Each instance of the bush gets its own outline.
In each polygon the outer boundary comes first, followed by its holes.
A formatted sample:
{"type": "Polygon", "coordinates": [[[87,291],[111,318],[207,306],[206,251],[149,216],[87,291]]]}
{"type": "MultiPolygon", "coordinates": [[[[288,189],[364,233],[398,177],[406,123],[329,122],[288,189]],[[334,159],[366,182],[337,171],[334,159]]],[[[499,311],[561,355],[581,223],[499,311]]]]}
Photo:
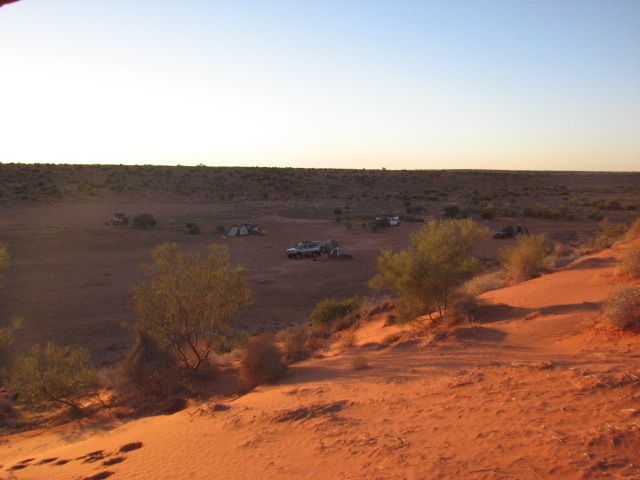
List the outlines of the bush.
{"type": "Polygon", "coordinates": [[[311,313],[310,318],[312,325],[328,325],[332,323],[336,320],[345,316],[358,308],[358,303],[356,299],[352,298],[341,300],[330,298],[319,302],[311,313]]]}
{"type": "Polygon", "coordinates": [[[241,363],[240,372],[240,377],[248,388],[252,388],[258,385],[275,381],[283,375],[286,370],[286,366],[282,360],[282,353],[276,344],[273,335],[268,333],[263,333],[253,337],[248,342],[245,355],[241,363]]]}
{"type": "Polygon", "coordinates": [[[626,251],[621,259],[620,264],[620,270],[622,274],[632,277],[640,277],[640,247],[633,247],[626,251]]]}
{"type": "Polygon", "coordinates": [[[101,374],[102,385],[124,393],[133,391],[148,396],[162,397],[175,393],[182,388],[182,384],[175,360],[169,353],[158,347],[153,337],[139,329],[135,331],[135,343],[121,363],[114,368],[103,370],[101,374]]]}
{"type": "Polygon", "coordinates": [[[638,332],[640,331],[640,287],[636,286],[632,286],[620,290],[612,296],[604,306],[604,310],[606,318],[609,324],[615,328],[638,332]]]}
{"type": "Polygon", "coordinates": [[[480,262],[473,256],[472,251],[479,241],[487,235],[487,230],[478,226],[473,220],[432,220],[413,236],[409,248],[396,253],[385,249],[378,258],[378,273],[370,280],[371,288],[390,290],[402,300],[404,317],[416,314],[439,311],[441,315],[446,311],[452,292],[477,273],[480,268],[480,262]]]}
{"type": "Polygon", "coordinates": [[[605,218],[599,225],[599,233],[594,242],[594,246],[599,249],[611,247],[616,240],[618,240],[621,236],[626,234],[628,230],[626,225],[622,223],[615,223],[605,218]]]}
{"type": "Polygon", "coordinates": [[[482,219],[491,219],[495,218],[497,210],[496,207],[491,204],[489,204],[483,208],[480,215],[482,219]]]}
{"type": "Polygon", "coordinates": [[[209,255],[179,253],[176,243],[164,243],[154,250],[155,263],[145,266],[148,281],[134,289],[134,310],[138,318],[138,327],[147,332],[157,341],[159,346],[175,353],[189,368],[196,370],[207,360],[212,352],[221,348],[233,331],[232,324],[238,312],[249,304],[251,295],[246,282],[243,268],[231,268],[228,250],[225,246],[211,244],[209,255]]]}
{"type": "Polygon", "coordinates": [[[503,266],[506,276],[513,281],[518,282],[530,279],[540,275],[545,267],[550,248],[546,235],[541,234],[534,236],[522,236],[518,238],[517,243],[515,247],[503,250],[501,254],[502,258],[503,266]]]}
{"type": "Polygon", "coordinates": [[[315,349],[313,339],[308,328],[302,324],[282,333],[282,341],[284,345],[285,357],[288,363],[292,363],[304,360],[310,357],[315,349]]]}
{"type": "MultiPolygon", "coordinates": [[[[640,238],[640,218],[637,218],[631,225],[625,234],[625,240],[632,240],[638,238],[640,238]]],[[[0,258],[1,256],[1,251],[0,253],[0,258]]],[[[1,265],[1,261],[0,259],[0,263],[1,265]]]]}
{"type": "Polygon", "coordinates": [[[18,317],[11,319],[9,324],[5,327],[0,328],[0,360],[10,345],[12,345],[15,339],[15,335],[17,331],[21,328],[22,324],[22,319],[18,317]]]}
{"type": "Polygon", "coordinates": [[[455,296],[454,300],[452,302],[448,313],[448,317],[453,323],[466,322],[475,322],[479,321],[481,312],[482,304],[476,297],[465,292],[462,292],[455,296]]]}
{"type": "Polygon", "coordinates": [[[488,291],[499,289],[505,286],[505,280],[502,272],[493,272],[475,276],[464,284],[463,291],[474,297],[488,291]]]}
{"type": "Polygon", "coordinates": [[[60,403],[78,410],[78,405],[75,400],[96,385],[97,373],[89,361],[89,352],[84,349],[73,349],[68,346],[59,346],[49,341],[44,349],[38,346],[34,347],[26,354],[18,357],[13,364],[9,377],[9,386],[13,392],[17,394],[19,400],[35,404],[46,403],[60,403]]]}
{"type": "Polygon", "coordinates": [[[190,235],[197,235],[201,233],[201,229],[197,223],[196,223],[191,222],[186,224],[187,232],[190,235]]]}
{"type": "Polygon", "coordinates": [[[216,228],[216,232],[220,234],[224,234],[226,230],[224,226],[222,225],[218,225],[216,228]]]}
{"type": "Polygon", "coordinates": [[[133,217],[132,221],[132,225],[137,228],[142,229],[149,229],[155,227],[157,223],[156,219],[151,214],[147,213],[143,213],[137,215],[133,217]]]}

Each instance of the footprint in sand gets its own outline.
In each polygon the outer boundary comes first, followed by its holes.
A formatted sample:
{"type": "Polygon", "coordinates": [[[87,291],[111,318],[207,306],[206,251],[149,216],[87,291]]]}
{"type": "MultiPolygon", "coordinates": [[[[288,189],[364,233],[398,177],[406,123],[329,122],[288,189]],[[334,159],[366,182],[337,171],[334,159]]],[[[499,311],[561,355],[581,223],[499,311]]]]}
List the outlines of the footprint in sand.
{"type": "Polygon", "coordinates": [[[41,460],[36,464],[38,465],[42,465],[47,464],[53,462],[57,460],[57,457],[53,457],[49,458],[46,458],[41,460]]]}
{"type": "Polygon", "coordinates": [[[60,466],[64,465],[70,461],[69,459],[62,459],[55,462],[54,465],[59,466],[60,466]]]}
{"type": "Polygon", "coordinates": [[[105,460],[101,465],[108,466],[120,463],[127,459],[123,456],[118,456],[105,460]]]}
{"type": "Polygon", "coordinates": [[[104,450],[100,450],[98,451],[94,451],[87,454],[83,456],[77,458],[78,460],[83,459],[83,463],[93,463],[103,459],[105,456],[104,450]]]}
{"type": "Polygon", "coordinates": [[[143,442],[132,442],[124,445],[120,447],[119,452],[124,453],[132,451],[143,447],[143,442]]]}
{"type": "Polygon", "coordinates": [[[102,480],[107,478],[114,474],[114,472],[110,471],[103,471],[88,477],[86,477],[82,480],[102,480]]]}

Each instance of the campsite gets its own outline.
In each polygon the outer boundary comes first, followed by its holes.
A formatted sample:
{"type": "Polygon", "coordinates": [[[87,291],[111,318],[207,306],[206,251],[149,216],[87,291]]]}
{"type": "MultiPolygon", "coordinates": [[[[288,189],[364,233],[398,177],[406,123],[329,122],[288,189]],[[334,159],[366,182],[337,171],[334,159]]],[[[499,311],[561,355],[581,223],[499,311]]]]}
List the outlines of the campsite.
{"type": "Polygon", "coordinates": [[[274,0],[166,2],[0,0],[0,480],[640,480],[640,0],[520,1],[488,0],[320,1],[274,0]]]}

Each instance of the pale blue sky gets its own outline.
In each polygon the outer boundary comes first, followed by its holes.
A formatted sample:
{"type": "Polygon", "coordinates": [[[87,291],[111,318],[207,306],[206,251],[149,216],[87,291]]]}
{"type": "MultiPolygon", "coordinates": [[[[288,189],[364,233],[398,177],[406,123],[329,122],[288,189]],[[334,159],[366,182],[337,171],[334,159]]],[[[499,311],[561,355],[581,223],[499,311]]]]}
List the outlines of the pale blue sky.
{"type": "Polygon", "coordinates": [[[0,162],[135,163],[396,168],[481,168],[603,170],[640,170],[640,0],[629,1],[277,1],[25,0],[0,8],[0,162]]]}

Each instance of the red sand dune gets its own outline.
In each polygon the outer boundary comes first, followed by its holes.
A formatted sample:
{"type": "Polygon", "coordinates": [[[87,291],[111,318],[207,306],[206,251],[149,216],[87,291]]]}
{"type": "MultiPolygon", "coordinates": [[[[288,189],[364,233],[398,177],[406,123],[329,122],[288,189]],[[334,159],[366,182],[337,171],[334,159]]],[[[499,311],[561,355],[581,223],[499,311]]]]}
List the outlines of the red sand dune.
{"type": "Polygon", "coordinates": [[[0,478],[35,479],[113,478],[118,479],[383,479],[535,479],[640,478],[640,356],[636,337],[609,334],[595,326],[601,316],[600,305],[623,281],[615,275],[616,258],[628,244],[583,259],[561,271],[482,295],[488,303],[482,322],[457,328],[445,339],[436,343],[423,336],[398,335],[399,327],[385,326],[385,313],[355,331],[357,346],[342,353],[337,349],[324,357],[296,364],[278,384],[260,387],[245,396],[226,400],[223,407],[204,403],[169,416],[150,417],[123,424],[88,425],[81,421],[61,427],[6,437],[0,449],[0,478]],[[365,355],[370,368],[353,370],[350,359],[355,354],[365,355]],[[122,452],[122,447],[133,442],[137,448],[122,452]]]}

